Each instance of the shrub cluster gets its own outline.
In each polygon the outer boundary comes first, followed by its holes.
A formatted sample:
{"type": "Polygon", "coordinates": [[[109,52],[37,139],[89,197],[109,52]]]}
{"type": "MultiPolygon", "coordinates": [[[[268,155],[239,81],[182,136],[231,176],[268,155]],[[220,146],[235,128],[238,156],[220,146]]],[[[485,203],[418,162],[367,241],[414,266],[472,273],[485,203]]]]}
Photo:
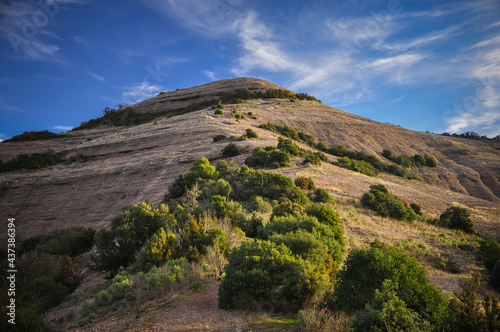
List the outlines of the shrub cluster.
{"type": "Polygon", "coordinates": [[[439,222],[442,226],[454,229],[458,229],[470,233],[475,233],[473,221],[470,218],[470,212],[465,208],[460,207],[456,206],[453,206],[448,208],[441,214],[439,222]]]}
{"type": "Polygon", "coordinates": [[[3,141],[6,142],[18,142],[27,141],[44,140],[57,138],[61,137],[61,134],[54,133],[47,130],[44,130],[40,131],[24,131],[22,134],[16,135],[9,139],[3,141]]]}
{"type": "Polygon", "coordinates": [[[58,155],[53,150],[49,150],[43,153],[21,154],[14,158],[6,162],[0,163],[0,172],[7,172],[21,170],[34,170],[39,169],[57,164],[60,161],[58,155]]]}
{"type": "Polygon", "coordinates": [[[251,167],[258,168],[280,168],[292,166],[290,159],[290,153],[284,151],[280,151],[276,150],[272,147],[266,147],[266,149],[258,148],[254,149],[251,156],[245,159],[245,164],[251,167]]]}
{"type": "Polygon", "coordinates": [[[392,194],[388,190],[385,186],[379,184],[370,186],[370,191],[363,194],[361,201],[362,205],[375,211],[385,217],[391,217],[398,220],[415,220],[418,216],[413,209],[408,204],[392,194]]]}
{"type": "Polygon", "coordinates": [[[266,129],[283,136],[301,142],[305,143],[311,146],[315,146],[315,137],[312,135],[306,134],[302,132],[298,132],[293,128],[286,125],[281,126],[274,124],[268,122],[267,124],[260,124],[260,128],[266,129]]]}
{"type": "Polygon", "coordinates": [[[483,257],[483,262],[486,268],[491,271],[491,275],[490,282],[493,287],[500,289],[500,240],[489,240],[481,243],[481,250],[483,257]]]}
{"type": "MultiPolygon", "coordinates": [[[[415,320],[421,324],[428,325],[423,320],[433,323],[441,322],[447,316],[448,300],[444,294],[430,281],[424,268],[420,266],[415,258],[401,252],[397,249],[379,242],[373,242],[370,248],[352,250],[339,274],[337,285],[333,293],[327,297],[327,304],[330,309],[351,312],[363,310],[356,318],[355,325],[359,331],[369,324],[379,325],[383,323],[383,319],[373,311],[383,311],[383,307],[394,305],[399,308],[400,314],[409,315],[410,320],[415,320]],[[377,294],[376,290],[382,290],[377,294]],[[368,303],[371,306],[365,307],[368,303]]],[[[402,322],[404,326],[409,322],[402,322]]]]}
{"type": "Polygon", "coordinates": [[[382,155],[386,158],[392,161],[401,166],[409,168],[414,167],[423,167],[436,168],[438,164],[434,158],[427,155],[416,154],[410,157],[405,155],[394,156],[392,150],[384,149],[382,155]]]}

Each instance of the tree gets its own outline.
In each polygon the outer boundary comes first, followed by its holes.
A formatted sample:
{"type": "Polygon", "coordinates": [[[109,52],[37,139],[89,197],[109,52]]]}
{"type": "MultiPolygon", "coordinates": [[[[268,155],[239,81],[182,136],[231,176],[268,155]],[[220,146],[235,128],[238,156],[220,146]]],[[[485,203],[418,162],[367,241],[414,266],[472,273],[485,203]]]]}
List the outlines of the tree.
{"type": "Polygon", "coordinates": [[[222,156],[225,157],[231,157],[240,155],[240,151],[238,147],[235,143],[229,143],[222,151],[222,156]]]}
{"type": "Polygon", "coordinates": [[[138,256],[137,260],[140,270],[147,272],[151,267],[156,266],[158,267],[164,264],[169,260],[174,259],[179,248],[179,246],[175,235],[170,232],[167,233],[163,227],[154,234],[146,244],[143,250],[138,256]]]}
{"type": "Polygon", "coordinates": [[[468,209],[456,206],[453,206],[448,208],[441,214],[440,219],[441,224],[453,229],[459,229],[469,233],[475,233],[473,220],[470,219],[470,213],[468,209]]]}
{"type": "Polygon", "coordinates": [[[385,149],[384,148],[382,155],[386,158],[390,160],[394,159],[393,158],[393,152],[391,150],[385,149]]]}

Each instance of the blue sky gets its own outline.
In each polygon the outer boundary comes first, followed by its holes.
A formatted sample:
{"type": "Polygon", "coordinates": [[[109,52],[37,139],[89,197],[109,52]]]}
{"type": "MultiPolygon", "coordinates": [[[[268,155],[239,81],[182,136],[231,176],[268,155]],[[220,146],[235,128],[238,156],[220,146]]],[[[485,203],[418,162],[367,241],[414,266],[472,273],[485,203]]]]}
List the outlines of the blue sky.
{"type": "Polygon", "coordinates": [[[226,78],[245,76],[263,78],[297,92],[308,92],[327,104],[355,114],[421,131],[462,133],[471,130],[490,137],[500,134],[500,0],[453,1],[409,0],[294,1],[290,0],[99,0],[0,1],[0,140],[28,130],[65,131],[88,119],[98,117],[106,106],[115,107],[119,104],[131,104],[165,91],[188,87],[226,78]]]}

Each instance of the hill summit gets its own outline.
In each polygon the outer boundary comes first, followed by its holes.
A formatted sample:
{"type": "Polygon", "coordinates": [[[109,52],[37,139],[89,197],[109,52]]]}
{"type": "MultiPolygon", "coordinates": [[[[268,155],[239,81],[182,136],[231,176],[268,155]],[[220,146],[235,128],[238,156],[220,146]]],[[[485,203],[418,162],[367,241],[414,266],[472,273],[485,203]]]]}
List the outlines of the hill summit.
{"type": "Polygon", "coordinates": [[[266,80],[254,78],[242,77],[241,78],[227,79],[217,81],[193,87],[166,92],[161,93],[155,97],[147,99],[129,107],[130,110],[139,113],[159,113],[171,110],[176,110],[184,108],[192,104],[207,101],[219,99],[222,95],[244,89],[254,92],[259,91],[264,92],[271,89],[282,90],[286,89],[266,80]]]}

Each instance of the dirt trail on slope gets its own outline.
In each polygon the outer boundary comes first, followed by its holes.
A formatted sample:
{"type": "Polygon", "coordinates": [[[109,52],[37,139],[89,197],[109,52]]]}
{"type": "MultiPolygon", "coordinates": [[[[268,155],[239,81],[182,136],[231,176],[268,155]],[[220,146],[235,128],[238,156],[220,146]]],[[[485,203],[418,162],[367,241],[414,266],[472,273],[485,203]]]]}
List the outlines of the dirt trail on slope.
{"type": "Polygon", "coordinates": [[[170,310],[157,315],[144,326],[136,330],[141,332],[152,331],[244,331],[248,330],[247,325],[242,319],[227,311],[222,310],[218,308],[218,290],[220,283],[216,283],[206,290],[201,293],[197,293],[188,297],[170,310]]]}

